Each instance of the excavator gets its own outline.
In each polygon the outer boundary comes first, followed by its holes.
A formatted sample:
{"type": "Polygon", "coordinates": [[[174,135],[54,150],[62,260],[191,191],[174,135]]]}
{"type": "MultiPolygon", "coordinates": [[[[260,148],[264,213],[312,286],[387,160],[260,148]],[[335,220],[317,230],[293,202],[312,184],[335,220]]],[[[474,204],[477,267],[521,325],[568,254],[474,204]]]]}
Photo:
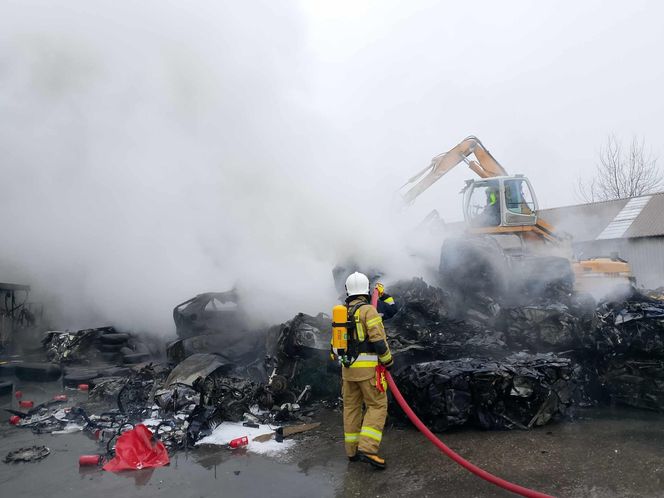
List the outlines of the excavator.
{"type": "Polygon", "coordinates": [[[538,203],[530,181],[524,175],[510,175],[475,136],[469,136],[449,151],[435,156],[429,165],[408,180],[401,188],[403,202],[410,205],[421,194],[452,169],[463,162],[481,178],[476,180],[467,180],[463,191],[463,209],[466,228],[464,237],[445,238],[443,244],[439,269],[443,282],[455,286],[480,288],[493,294],[516,295],[523,293],[535,294],[553,285],[573,287],[578,291],[591,293],[596,296],[631,286],[634,280],[628,263],[616,257],[605,257],[577,261],[573,256],[570,235],[560,232],[538,215],[538,203]]]}

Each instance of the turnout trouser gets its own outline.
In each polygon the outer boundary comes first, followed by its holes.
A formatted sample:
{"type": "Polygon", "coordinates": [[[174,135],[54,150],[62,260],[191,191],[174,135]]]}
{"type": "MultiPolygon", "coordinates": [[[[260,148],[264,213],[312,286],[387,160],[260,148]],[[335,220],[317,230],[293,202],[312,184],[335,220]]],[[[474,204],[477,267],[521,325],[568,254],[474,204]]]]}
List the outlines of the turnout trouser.
{"type": "Polygon", "coordinates": [[[344,379],[342,386],[342,393],[344,409],[343,413],[345,444],[347,455],[352,456],[356,454],[357,450],[370,454],[377,454],[382,437],[382,433],[387,415],[387,393],[376,390],[375,383],[375,378],[359,381],[351,381],[344,379]]]}

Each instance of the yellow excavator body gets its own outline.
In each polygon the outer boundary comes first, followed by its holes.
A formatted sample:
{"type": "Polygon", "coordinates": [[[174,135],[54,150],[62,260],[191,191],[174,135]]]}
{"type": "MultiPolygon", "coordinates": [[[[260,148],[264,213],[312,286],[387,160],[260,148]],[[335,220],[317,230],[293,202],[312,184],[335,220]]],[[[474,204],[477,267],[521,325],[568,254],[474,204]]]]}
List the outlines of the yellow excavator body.
{"type": "Polygon", "coordinates": [[[505,235],[515,235],[521,240],[524,253],[544,254],[548,251],[569,259],[575,278],[576,290],[597,294],[612,287],[619,288],[633,285],[634,281],[629,264],[622,259],[601,257],[585,260],[577,260],[572,256],[571,239],[567,234],[558,231],[538,215],[538,207],[534,191],[527,178],[522,175],[510,176],[504,168],[483,145],[477,137],[470,135],[449,151],[434,157],[429,165],[410,179],[402,188],[409,186],[402,196],[405,203],[410,204],[423,192],[462,161],[482,179],[467,181],[464,190],[464,215],[467,225],[466,232],[470,234],[494,236],[505,235]]]}

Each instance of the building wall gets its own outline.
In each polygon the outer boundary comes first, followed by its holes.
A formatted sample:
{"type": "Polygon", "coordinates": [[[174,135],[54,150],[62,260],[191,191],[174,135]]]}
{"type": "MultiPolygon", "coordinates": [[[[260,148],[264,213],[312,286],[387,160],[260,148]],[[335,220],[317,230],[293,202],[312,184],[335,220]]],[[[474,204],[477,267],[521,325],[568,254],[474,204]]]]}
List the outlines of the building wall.
{"type": "Polygon", "coordinates": [[[646,237],[630,239],[618,239],[598,240],[574,244],[576,254],[579,259],[603,256],[608,256],[617,251],[618,256],[628,261],[636,278],[638,286],[652,289],[664,286],[664,237],[658,237],[646,237]]]}

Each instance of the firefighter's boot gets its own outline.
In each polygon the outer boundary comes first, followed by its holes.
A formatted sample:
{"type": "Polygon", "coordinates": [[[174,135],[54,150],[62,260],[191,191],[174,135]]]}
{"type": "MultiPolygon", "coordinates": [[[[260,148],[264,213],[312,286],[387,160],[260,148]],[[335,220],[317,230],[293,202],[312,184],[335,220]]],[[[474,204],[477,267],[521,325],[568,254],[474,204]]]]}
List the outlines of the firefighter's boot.
{"type": "Polygon", "coordinates": [[[381,457],[376,454],[372,454],[360,452],[358,452],[359,460],[363,462],[368,463],[372,466],[377,469],[384,470],[386,467],[386,463],[385,459],[381,457]]]}

